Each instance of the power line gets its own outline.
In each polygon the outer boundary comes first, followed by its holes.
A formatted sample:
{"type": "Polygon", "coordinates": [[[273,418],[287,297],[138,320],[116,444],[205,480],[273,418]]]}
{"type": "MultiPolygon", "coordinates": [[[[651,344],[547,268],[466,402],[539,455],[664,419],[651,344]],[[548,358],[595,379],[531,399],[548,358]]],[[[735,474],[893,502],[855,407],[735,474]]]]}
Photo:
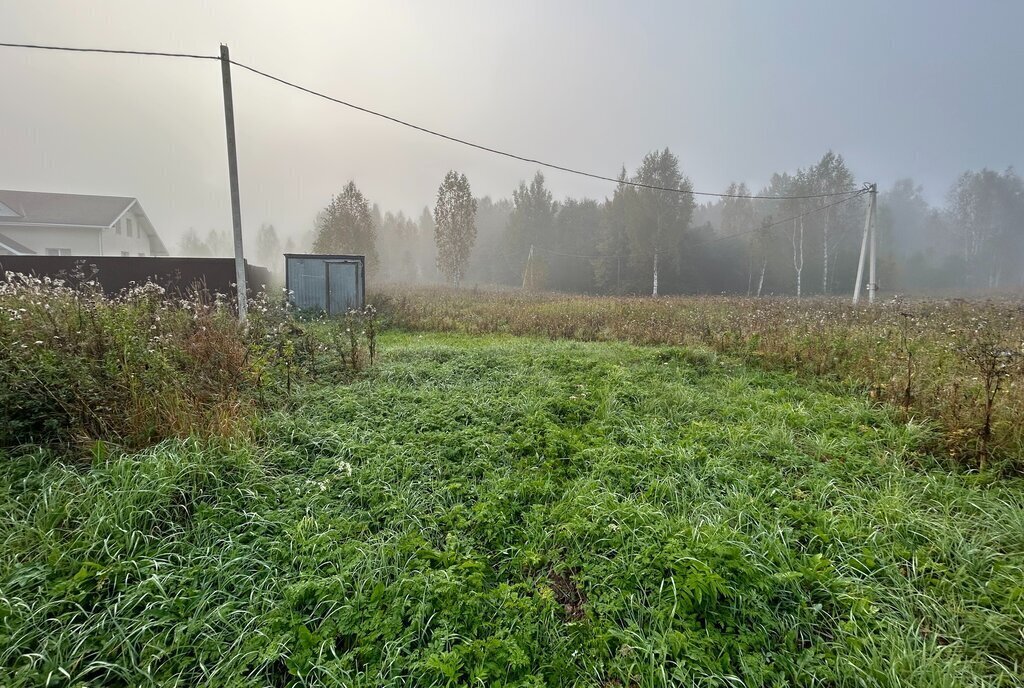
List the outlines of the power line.
{"type": "MultiPolygon", "coordinates": [[[[845,196],[849,197],[853,194],[859,194],[859,190],[812,194],[777,196],[754,194],[737,194],[697,191],[683,188],[667,187],[606,176],[528,157],[473,142],[435,130],[331,96],[250,66],[235,60],[228,60],[231,64],[268,79],[289,87],[340,105],[449,141],[501,156],[576,175],[637,188],[696,196],[723,198],[769,200],[806,199],[845,196]]],[[[94,48],[81,48],[34,44],[0,43],[1,47],[10,47],[72,52],[118,54],[185,58],[207,60],[220,60],[219,56],[182,53],[94,48]]]]}
{"type": "Polygon", "coordinates": [[[619,258],[623,256],[611,255],[593,255],[570,253],[562,252],[535,245],[535,249],[548,254],[565,257],[570,257],[590,259],[619,258]]]}
{"type": "Polygon", "coordinates": [[[273,75],[232,59],[232,64],[263,77],[314,96],[351,108],[433,136],[505,157],[577,175],[638,188],[676,193],[695,196],[705,196],[721,198],[765,199],[775,200],[821,198],[825,197],[846,196],[859,192],[859,190],[814,194],[783,196],[751,195],[694,191],[686,189],[660,186],[610,177],[532,158],[476,143],[415,124],[326,94],[273,75]]]}
{"type": "Polygon", "coordinates": [[[731,239],[747,235],[761,231],[766,231],[777,226],[802,218],[815,212],[817,212],[842,204],[860,197],[870,192],[865,189],[857,190],[852,196],[824,205],[812,208],[800,214],[761,226],[757,228],[703,241],[702,243],[713,243],[719,241],[731,239]]]}
{"type": "Polygon", "coordinates": [[[126,55],[133,55],[210,60],[219,60],[220,56],[186,53],[132,50],[121,49],[89,48],[59,46],[0,42],[0,47],[26,48],[31,49],[87,53],[96,53],[126,55]]]}

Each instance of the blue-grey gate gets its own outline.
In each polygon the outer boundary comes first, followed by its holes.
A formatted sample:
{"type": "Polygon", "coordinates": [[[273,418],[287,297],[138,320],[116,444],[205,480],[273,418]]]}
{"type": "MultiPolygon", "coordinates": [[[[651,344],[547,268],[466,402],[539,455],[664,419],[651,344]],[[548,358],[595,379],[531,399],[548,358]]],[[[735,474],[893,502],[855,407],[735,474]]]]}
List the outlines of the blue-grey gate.
{"type": "Polygon", "coordinates": [[[342,314],[351,309],[362,309],[365,304],[365,256],[348,255],[286,254],[286,284],[289,300],[297,309],[326,312],[330,314],[342,314]]]}

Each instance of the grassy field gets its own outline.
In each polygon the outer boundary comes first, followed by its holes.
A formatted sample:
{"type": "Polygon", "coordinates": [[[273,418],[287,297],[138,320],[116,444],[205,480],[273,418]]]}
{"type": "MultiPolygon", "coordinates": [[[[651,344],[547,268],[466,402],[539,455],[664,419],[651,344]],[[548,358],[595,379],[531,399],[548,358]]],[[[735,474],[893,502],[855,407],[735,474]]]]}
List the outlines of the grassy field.
{"type": "Polygon", "coordinates": [[[792,374],[752,368],[706,350],[488,336],[389,333],[381,337],[381,361],[353,385],[303,383],[284,408],[257,416],[252,432],[219,440],[168,440],[135,454],[96,452],[91,467],[65,465],[27,448],[0,463],[0,685],[423,686],[1019,686],[1024,665],[1024,490],[1019,479],[950,472],[925,452],[932,430],[860,398],[809,387],[792,374]]]}
{"type": "Polygon", "coordinates": [[[815,382],[837,382],[875,402],[884,402],[899,410],[904,418],[924,419],[939,428],[935,453],[945,455],[951,467],[999,471],[1024,475],[1024,311],[1020,299],[978,300],[887,300],[875,306],[852,307],[846,299],[747,298],[718,296],[646,297],[599,297],[519,291],[481,291],[392,287],[375,296],[395,324],[407,329],[485,334],[501,333],[587,341],[623,341],[647,345],[696,345],[733,356],[759,368],[796,372],[815,382]]]}

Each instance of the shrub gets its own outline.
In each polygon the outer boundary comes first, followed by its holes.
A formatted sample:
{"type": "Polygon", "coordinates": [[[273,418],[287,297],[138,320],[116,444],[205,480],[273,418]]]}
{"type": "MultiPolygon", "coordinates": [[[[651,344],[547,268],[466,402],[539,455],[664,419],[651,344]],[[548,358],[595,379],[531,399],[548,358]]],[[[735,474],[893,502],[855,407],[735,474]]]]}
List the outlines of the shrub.
{"type": "MultiPolygon", "coordinates": [[[[74,287],[59,279],[9,275],[0,291],[0,447],[23,444],[83,446],[99,439],[133,450],[173,436],[228,436],[244,430],[244,420],[256,406],[279,394],[291,394],[294,382],[310,375],[350,375],[360,362],[347,363],[329,350],[332,334],[341,324],[327,320],[299,323],[283,304],[262,296],[253,301],[248,327],[241,327],[223,298],[199,294],[172,299],[161,286],[150,283],[134,286],[113,297],[105,296],[96,281],[84,278],[74,287]]],[[[373,320],[370,312],[359,318],[373,320]]]]}

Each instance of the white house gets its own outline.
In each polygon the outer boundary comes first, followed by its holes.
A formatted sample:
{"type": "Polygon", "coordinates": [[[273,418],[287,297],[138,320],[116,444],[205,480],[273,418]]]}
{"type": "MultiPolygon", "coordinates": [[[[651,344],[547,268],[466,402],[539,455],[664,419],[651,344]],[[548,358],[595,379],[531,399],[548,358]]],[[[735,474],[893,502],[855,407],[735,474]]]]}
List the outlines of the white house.
{"type": "Polygon", "coordinates": [[[141,256],[167,256],[168,252],[136,198],[4,190],[0,190],[0,255],[141,256]]]}

